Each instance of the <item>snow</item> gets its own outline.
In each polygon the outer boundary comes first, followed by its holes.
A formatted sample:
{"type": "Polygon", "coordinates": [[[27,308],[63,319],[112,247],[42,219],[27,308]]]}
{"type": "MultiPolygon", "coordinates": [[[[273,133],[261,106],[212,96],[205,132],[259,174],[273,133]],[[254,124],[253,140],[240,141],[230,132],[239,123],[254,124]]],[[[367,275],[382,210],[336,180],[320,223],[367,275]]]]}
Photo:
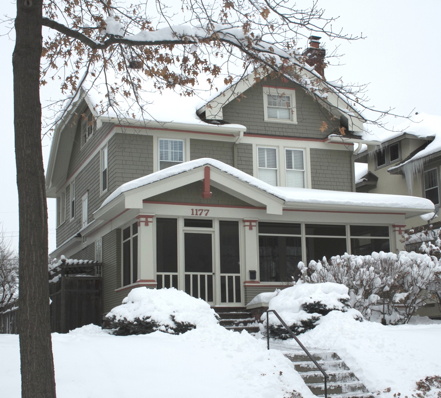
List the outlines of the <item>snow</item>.
{"type": "Polygon", "coordinates": [[[432,202],[424,198],[400,195],[375,194],[299,188],[275,187],[220,161],[208,158],[202,158],[195,160],[182,163],[128,182],[122,185],[106,198],[101,207],[102,208],[122,194],[134,189],[140,188],[161,180],[201,167],[208,165],[216,168],[239,179],[240,180],[277,197],[282,200],[287,204],[309,204],[346,206],[385,207],[403,209],[424,209],[426,213],[434,211],[434,206],[432,202]]]}
{"type": "MultiPolygon", "coordinates": [[[[197,328],[182,335],[173,335],[157,332],[148,335],[126,336],[114,336],[94,325],[89,325],[65,334],[52,334],[57,390],[57,395],[64,398],[129,398],[147,396],[158,398],[169,398],[178,396],[184,398],[288,398],[293,390],[300,392],[304,398],[314,398],[294,369],[290,361],[283,356],[281,350],[289,351],[297,348],[293,341],[271,343],[276,349],[266,350],[266,341],[259,336],[255,337],[245,333],[231,332],[212,322],[202,322],[197,328]]],[[[368,388],[373,392],[391,388],[391,392],[379,396],[391,397],[397,392],[408,396],[414,391],[415,382],[427,376],[441,374],[441,363],[439,359],[439,336],[441,332],[441,322],[436,322],[399,326],[384,326],[377,323],[356,321],[347,313],[333,311],[322,318],[316,328],[300,336],[300,340],[309,349],[329,349],[339,354],[368,388]]],[[[3,397],[20,398],[20,386],[19,342],[17,335],[0,335],[0,350],[3,358],[0,362],[1,392],[3,397]]],[[[171,289],[157,302],[157,309],[168,310],[168,301],[178,297],[171,289]]],[[[323,288],[326,297],[345,294],[344,288],[330,284],[323,288]]],[[[146,296],[138,289],[126,302],[142,302],[146,296]]],[[[201,307],[195,301],[187,300],[186,304],[188,312],[199,312],[201,307]]]]}
{"type": "Polygon", "coordinates": [[[355,182],[356,184],[363,181],[363,179],[366,175],[368,172],[368,164],[366,163],[358,162],[354,162],[354,166],[355,182]]]}
{"type": "Polygon", "coordinates": [[[197,327],[208,326],[217,324],[217,319],[214,310],[203,300],[192,297],[182,291],[173,288],[169,289],[148,289],[145,287],[140,287],[132,290],[123,301],[123,304],[112,309],[107,315],[107,317],[115,317],[115,320],[127,319],[129,321],[133,321],[137,318],[141,318],[147,314],[151,317],[152,320],[164,325],[175,326],[169,314],[173,314],[177,322],[189,322],[197,327]]]}

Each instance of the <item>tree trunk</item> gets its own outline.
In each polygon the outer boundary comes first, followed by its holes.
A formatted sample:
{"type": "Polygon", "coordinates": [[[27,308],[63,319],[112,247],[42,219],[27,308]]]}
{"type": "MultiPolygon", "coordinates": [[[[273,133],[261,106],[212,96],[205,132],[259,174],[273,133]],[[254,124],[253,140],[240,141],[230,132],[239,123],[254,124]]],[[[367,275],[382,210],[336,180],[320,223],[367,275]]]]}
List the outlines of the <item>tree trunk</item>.
{"type": "Polygon", "coordinates": [[[13,57],[14,89],[14,115],[15,143],[19,208],[19,324],[22,394],[22,398],[52,398],[56,396],[50,324],[48,277],[48,237],[47,212],[44,171],[41,143],[41,131],[40,76],[40,63],[42,48],[42,0],[17,0],[17,17],[15,22],[16,42],[13,57]]]}

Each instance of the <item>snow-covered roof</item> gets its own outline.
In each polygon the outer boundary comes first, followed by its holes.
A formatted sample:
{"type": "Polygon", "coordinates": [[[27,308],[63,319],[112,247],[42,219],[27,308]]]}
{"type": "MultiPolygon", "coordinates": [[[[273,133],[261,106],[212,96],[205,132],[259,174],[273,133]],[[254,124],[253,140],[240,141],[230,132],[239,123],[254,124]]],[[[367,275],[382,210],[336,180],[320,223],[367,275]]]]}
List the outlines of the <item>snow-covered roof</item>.
{"type": "Polygon", "coordinates": [[[127,196],[136,191],[139,198],[147,193],[145,189],[156,183],[178,175],[191,172],[193,170],[209,166],[241,182],[244,187],[249,186],[255,188],[257,192],[265,193],[282,207],[310,209],[351,209],[351,210],[368,208],[372,211],[385,211],[404,212],[408,214],[417,215],[433,211],[434,207],[433,203],[427,199],[410,196],[398,195],[376,194],[312,189],[280,187],[273,186],[220,161],[208,158],[202,158],[170,167],[126,183],[113,192],[103,203],[98,212],[105,212],[105,208],[109,206],[119,198],[127,196]]]}

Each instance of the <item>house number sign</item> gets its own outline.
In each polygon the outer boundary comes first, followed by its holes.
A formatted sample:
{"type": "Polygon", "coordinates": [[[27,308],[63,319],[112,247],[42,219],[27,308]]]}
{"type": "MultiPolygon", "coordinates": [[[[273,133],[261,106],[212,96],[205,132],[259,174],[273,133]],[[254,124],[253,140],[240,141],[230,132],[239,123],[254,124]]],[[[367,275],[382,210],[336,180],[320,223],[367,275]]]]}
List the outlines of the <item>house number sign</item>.
{"type": "Polygon", "coordinates": [[[210,211],[209,209],[196,208],[192,208],[191,211],[191,215],[194,216],[208,216],[208,215],[210,211]]]}

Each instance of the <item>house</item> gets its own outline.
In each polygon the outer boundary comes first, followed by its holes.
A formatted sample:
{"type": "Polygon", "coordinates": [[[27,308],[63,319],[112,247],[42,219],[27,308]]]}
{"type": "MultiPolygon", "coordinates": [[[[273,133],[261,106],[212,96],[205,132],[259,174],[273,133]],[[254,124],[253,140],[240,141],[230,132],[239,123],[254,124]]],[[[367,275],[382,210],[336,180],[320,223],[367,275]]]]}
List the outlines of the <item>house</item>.
{"type": "MultiPolygon", "coordinates": [[[[47,173],[47,196],[58,200],[57,248],[51,255],[102,262],[102,295],[104,313],[119,304],[132,288],[142,286],[152,288],[177,287],[216,306],[243,306],[259,293],[286,286],[297,276],[297,263],[343,253],[365,254],[377,250],[397,250],[400,246],[399,233],[409,218],[433,211],[433,204],[427,200],[410,196],[382,195],[355,192],[353,157],[354,143],[361,141],[353,133],[363,131],[363,118],[334,92],[321,96],[289,76],[256,76],[251,73],[201,105],[188,111],[192,99],[181,96],[176,104],[164,96],[151,104],[151,115],[123,119],[112,113],[96,115],[97,96],[85,91],[75,99],[60,121],[54,135],[47,173]],[[152,111],[157,104],[165,115],[159,116],[152,111]]],[[[315,79],[318,71],[304,71],[306,79],[315,79]]],[[[318,43],[312,42],[312,52],[318,43]]]]}
{"type": "MultiPolygon", "coordinates": [[[[362,192],[407,195],[411,195],[429,199],[435,204],[437,214],[440,203],[441,137],[441,116],[419,114],[415,122],[410,122],[396,130],[398,132],[364,133],[363,138],[370,141],[367,149],[358,156],[358,168],[362,163],[365,167],[356,180],[356,191],[362,192]]],[[[435,224],[438,220],[436,214],[431,213],[420,217],[410,218],[407,222],[407,226],[412,228],[426,225],[428,221],[435,224]]]]}

